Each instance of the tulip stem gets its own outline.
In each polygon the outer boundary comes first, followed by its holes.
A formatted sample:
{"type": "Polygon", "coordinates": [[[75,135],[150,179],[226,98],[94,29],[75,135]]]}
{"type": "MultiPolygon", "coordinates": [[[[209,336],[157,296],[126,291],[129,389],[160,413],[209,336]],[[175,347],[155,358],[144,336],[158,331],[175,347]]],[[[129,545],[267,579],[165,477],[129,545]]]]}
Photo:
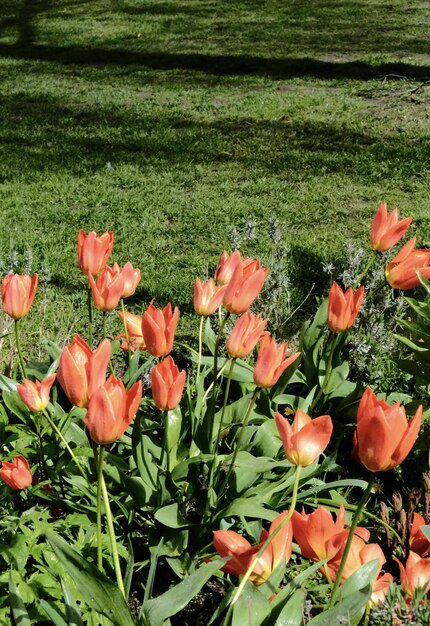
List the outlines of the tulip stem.
{"type": "Polygon", "coordinates": [[[256,387],[250,401],[242,424],[240,430],[236,443],[235,449],[227,472],[222,483],[216,502],[216,506],[219,501],[223,496],[224,492],[234,468],[234,467],[238,452],[240,448],[243,437],[244,431],[246,426],[252,410],[260,392],[260,388],[256,387]]]}
{"type": "Polygon", "coordinates": [[[123,317],[123,323],[126,341],[127,343],[127,347],[128,355],[127,359],[129,374],[130,376],[132,354],[131,353],[130,340],[127,327],[126,320],[126,315],[124,303],[124,299],[122,297],[121,299],[121,305],[123,317]]]}
{"type": "Polygon", "coordinates": [[[111,545],[112,556],[117,583],[118,587],[125,598],[126,596],[122,577],[116,540],[112,514],[111,512],[109,498],[103,474],[103,454],[104,450],[101,445],[99,455],[99,474],[98,478],[100,483],[104,502],[106,518],[111,545]]]}
{"type": "Polygon", "coordinates": [[[325,395],[327,385],[330,379],[332,371],[332,365],[336,341],[337,333],[331,333],[327,346],[329,349],[329,353],[328,357],[323,381],[321,385],[318,393],[311,405],[310,409],[311,413],[317,405],[322,396],[325,395]]]}
{"type": "Polygon", "coordinates": [[[166,457],[166,471],[169,471],[169,466],[168,449],[166,456],[167,441],[167,412],[162,411],[162,419],[165,415],[164,423],[164,427],[160,457],[158,468],[157,478],[158,492],[158,508],[162,505],[163,495],[163,491],[161,483],[161,475],[164,471],[165,457],[166,457]]]}
{"type": "Polygon", "coordinates": [[[19,367],[20,367],[22,379],[24,380],[26,377],[25,369],[25,365],[23,360],[20,341],[19,330],[19,319],[16,319],[14,322],[15,337],[18,356],[19,367]]]}
{"type": "Polygon", "coordinates": [[[101,518],[102,494],[101,481],[100,476],[102,472],[103,454],[103,449],[100,445],[100,455],[97,450],[97,445],[93,442],[93,449],[97,470],[97,557],[98,567],[99,571],[103,573],[103,562],[102,543],[102,539],[101,518]]]}
{"type": "Polygon", "coordinates": [[[60,430],[50,416],[48,412],[44,408],[43,414],[47,420],[50,425],[52,429],[58,436],[69,453],[80,472],[84,479],[88,482],[88,478],[76,456],[66,440],[60,430]]]}
{"type": "Polygon", "coordinates": [[[294,512],[297,501],[298,490],[299,486],[301,470],[301,466],[299,464],[296,468],[295,478],[290,506],[286,516],[273,532],[269,535],[260,548],[258,552],[248,568],[237,589],[232,599],[226,619],[223,623],[228,623],[227,619],[231,613],[235,603],[237,602],[249,578],[261,557],[277,534],[288,524],[291,519],[294,512]]]}
{"type": "Polygon", "coordinates": [[[378,255],[376,251],[372,249],[372,253],[366,265],[364,270],[360,276],[355,283],[354,287],[354,291],[359,287],[362,281],[375,261],[378,255]]]}
{"type": "Polygon", "coordinates": [[[369,478],[368,484],[356,508],[356,510],[352,520],[348,536],[337,573],[332,592],[329,608],[333,607],[335,603],[343,572],[355,532],[355,530],[360,520],[361,513],[369,497],[373,485],[374,475],[372,472],[369,478]]]}
{"type": "Polygon", "coordinates": [[[88,287],[87,295],[88,311],[88,344],[90,348],[91,349],[92,349],[93,327],[93,322],[92,299],[92,292],[91,287],[88,287]]]}
{"type": "Polygon", "coordinates": [[[213,448],[214,432],[214,428],[215,414],[218,384],[217,380],[218,376],[218,356],[220,344],[223,336],[223,333],[226,323],[230,316],[230,312],[226,312],[225,316],[221,322],[215,345],[214,352],[213,379],[212,399],[211,408],[211,412],[210,416],[211,418],[209,431],[210,441],[210,447],[215,454],[215,451],[213,448]]]}
{"type": "Polygon", "coordinates": [[[201,316],[199,328],[199,348],[198,353],[197,374],[197,379],[199,378],[202,358],[202,354],[203,334],[203,326],[205,318],[201,316]]]}
{"type": "MultiPolygon", "coordinates": [[[[107,339],[107,323],[106,325],[107,317],[107,312],[103,310],[103,335],[104,339],[107,339]]],[[[112,375],[115,376],[115,372],[111,361],[111,356],[109,356],[109,368],[112,375]]]]}

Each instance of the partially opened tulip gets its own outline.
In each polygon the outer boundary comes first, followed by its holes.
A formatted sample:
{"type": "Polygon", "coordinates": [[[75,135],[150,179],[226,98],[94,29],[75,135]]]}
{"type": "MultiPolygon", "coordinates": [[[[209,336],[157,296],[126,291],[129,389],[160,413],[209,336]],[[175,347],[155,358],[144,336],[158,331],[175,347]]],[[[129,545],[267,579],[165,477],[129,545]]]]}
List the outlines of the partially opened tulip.
{"type": "Polygon", "coordinates": [[[414,288],[420,285],[420,281],[417,272],[419,272],[425,279],[430,279],[430,250],[420,249],[415,249],[416,239],[415,237],[403,245],[398,254],[388,263],[385,272],[387,281],[393,289],[397,289],[406,290],[414,288]]]}
{"type": "MultiPolygon", "coordinates": [[[[118,313],[123,323],[125,321],[130,348],[134,352],[136,349],[145,350],[145,344],[142,332],[142,317],[128,312],[123,313],[119,312],[118,313]]],[[[121,349],[127,350],[128,346],[125,333],[121,333],[118,337],[124,339],[121,345],[121,349]]]]}
{"type": "Polygon", "coordinates": [[[2,461],[2,465],[0,469],[0,478],[9,486],[14,490],[21,490],[31,485],[33,479],[28,461],[21,455],[14,456],[13,462],[2,461]]]}
{"type": "Polygon", "coordinates": [[[132,262],[127,262],[121,269],[118,264],[114,263],[112,270],[123,277],[123,290],[120,298],[125,298],[129,297],[134,294],[141,279],[141,273],[139,269],[133,267],[132,262]]]}
{"type": "Polygon", "coordinates": [[[93,394],[97,388],[104,384],[106,377],[106,370],[109,362],[111,350],[110,342],[107,340],[103,340],[94,352],[90,348],[80,336],[76,335],[70,345],[64,348],[60,358],[58,373],[58,381],[63,389],[70,402],[76,406],[81,407],[87,407],[89,399],[93,394]]]}
{"type": "Polygon", "coordinates": [[[426,526],[426,522],[424,518],[421,514],[414,512],[412,520],[412,525],[410,530],[409,541],[409,546],[411,551],[421,556],[422,557],[426,557],[430,556],[430,542],[426,537],[421,529],[422,526],[426,526]]]}
{"type": "Polygon", "coordinates": [[[264,335],[264,331],[267,321],[260,318],[260,317],[249,312],[246,312],[238,319],[226,343],[226,348],[230,357],[235,358],[244,358],[249,355],[253,351],[257,344],[264,335]]]}
{"type": "Polygon", "coordinates": [[[340,544],[334,539],[340,536],[341,541],[345,543],[344,533],[345,525],[345,508],[341,505],[335,522],[330,511],[321,505],[311,513],[307,515],[303,510],[301,514],[295,510],[292,517],[293,535],[301,550],[302,556],[315,562],[324,559],[329,560],[335,556],[339,550],[340,544]]]}
{"type": "Polygon", "coordinates": [[[155,403],[159,410],[172,410],[177,407],[180,402],[185,384],[186,376],[185,370],[180,371],[171,356],[167,356],[164,360],[157,364],[151,371],[151,376],[152,396],[155,403]]]}
{"type": "Polygon", "coordinates": [[[172,351],[174,336],[179,317],[179,310],[176,306],[173,312],[170,302],[161,310],[156,308],[151,301],[147,309],[144,313],[142,319],[142,333],[147,351],[152,355],[156,357],[166,356],[172,351]]]}
{"type": "Polygon", "coordinates": [[[21,399],[30,411],[35,412],[43,411],[47,406],[49,402],[51,388],[56,378],[56,374],[53,374],[44,379],[42,382],[24,379],[23,384],[17,384],[17,391],[21,399]]]}
{"type": "Polygon", "coordinates": [[[260,267],[260,262],[248,258],[249,264],[242,263],[237,264],[230,281],[224,294],[223,305],[230,313],[237,314],[244,313],[251,305],[259,294],[262,288],[269,271],[269,269],[260,267]]]}
{"type": "Polygon", "coordinates": [[[330,416],[324,415],[313,419],[300,409],[297,409],[292,426],[289,423],[288,419],[284,418],[280,413],[275,413],[276,425],[281,438],[286,456],[291,463],[305,467],[313,463],[325,449],[329,443],[333,428],[332,422],[330,416]]]}
{"type": "Polygon", "coordinates": [[[99,237],[96,232],[92,231],[87,234],[81,229],[78,236],[78,261],[80,269],[83,273],[97,275],[104,269],[111,254],[113,247],[114,237],[112,231],[106,232],[99,237]]]}
{"type": "Polygon", "coordinates": [[[370,234],[371,247],[378,252],[384,252],[392,247],[404,236],[412,221],[411,216],[399,221],[397,207],[389,214],[387,210],[387,203],[381,202],[375,215],[372,222],[370,234]]]}
{"type": "Polygon", "coordinates": [[[29,275],[7,274],[2,281],[2,294],[3,308],[6,314],[15,320],[18,320],[28,314],[34,299],[38,284],[38,275],[34,274],[31,278],[29,275]]]}
{"type": "Polygon", "coordinates": [[[138,409],[142,396],[142,386],[141,381],[136,382],[127,392],[122,381],[111,375],[108,380],[92,394],[89,401],[87,414],[84,420],[85,425],[88,429],[91,439],[96,443],[102,445],[108,445],[122,436],[132,421],[138,409]]]}
{"type": "MultiPolygon", "coordinates": [[[[221,557],[231,557],[222,570],[235,576],[244,575],[255,558],[266,539],[283,523],[289,512],[285,511],[276,517],[269,528],[269,532],[262,530],[259,544],[253,546],[243,537],[234,531],[228,530],[214,531],[213,543],[215,548],[221,557]]],[[[272,540],[259,558],[250,576],[250,580],[256,585],[261,585],[268,579],[281,561],[288,562],[291,556],[292,548],[292,530],[291,521],[289,519],[272,540]]]]}
{"type": "Polygon", "coordinates": [[[197,278],[194,285],[194,308],[197,314],[204,316],[210,316],[217,310],[222,303],[226,287],[221,285],[217,286],[212,278],[205,282],[203,282],[198,278],[197,278]]]}
{"type": "Polygon", "coordinates": [[[220,285],[226,285],[231,281],[232,277],[237,265],[242,264],[242,259],[239,251],[235,250],[232,254],[228,255],[227,251],[223,251],[220,257],[217,269],[215,273],[215,278],[216,282],[220,285]]]}
{"type": "Polygon", "coordinates": [[[392,406],[377,400],[375,396],[373,402],[370,398],[371,390],[365,392],[359,406],[357,418],[357,428],[354,438],[354,455],[370,472],[386,471],[390,470],[402,463],[412,448],[418,435],[422,419],[422,406],[420,405],[412,419],[408,422],[404,407],[397,402],[392,406]]]}
{"type": "Polygon", "coordinates": [[[405,566],[395,557],[400,569],[400,580],[402,588],[408,596],[412,597],[416,590],[420,589],[427,593],[430,591],[430,559],[421,557],[421,556],[411,551],[406,562],[405,566]]]}
{"type": "Polygon", "coordinates": [[[332,332],[339,333],[349,329],[354,322],[360,309],[364,296],[364,288],[362,285],[354,294],[352,288],[348,288],[344,294],[341,288],[334,281],[329,292],[328,309],[328,318],[327,322],[329,328],[332,332]]]}
{"type": "Polygon", "coordinates": [[[284,343],[278,346],[275,340],[266,333],[261,340],[258,355],[254,369],[253,375],[256,386],[263,388],[269,388],[275,385],[286,368],[290,365],[301,355],[298,351],[286,359],[286,354],[288,347],[288,343],[284,343]]]}
{"type": "Polygon", "coordinates": [[[104,312],[107,312],[113,310],[117,307],[124,292],[124,278],[121,272],[118,273],[114,268],[106,267],[102,272],[101,272],[96,282],[91,274],[88,274],[88,279],[92,292],[96,308],[104,312]]]}

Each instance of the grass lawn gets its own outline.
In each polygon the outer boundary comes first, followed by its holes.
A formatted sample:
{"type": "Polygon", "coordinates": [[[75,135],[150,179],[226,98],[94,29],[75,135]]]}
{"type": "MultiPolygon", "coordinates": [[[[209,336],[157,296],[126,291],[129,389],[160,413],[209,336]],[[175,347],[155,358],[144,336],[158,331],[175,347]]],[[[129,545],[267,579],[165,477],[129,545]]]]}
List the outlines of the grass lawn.
{"type": "Polygon", "coordinates": [[[142,283],[129,308],[140,314],[152,296],[159,307],[171,300],[183,313],[178,335],[185,341],[196,325],[191,310],[194,277],[212,273],[221,250],[229,246],[229,229],[241,231],[248,220],[256,222],[256,238],[242,242],[243,253],[270,259],[271,245],[267,232],[268,218],[277,217],[290,252],[287,270],[293,286],[293,299],[297,305],[316,281],[315,295],[326,289],[329,281],[321,266],[328,261],[341,262],[346,239],[365,244],[372,215],[381,199],[400,208],[402,216],[412,215],[421,245],[430,245],[429,171],[430,167],[430,52],[428,44],[430,5],[426,0],[313,0],[259,1],[187,0],[2,0],[0,7],[0,204],[1,208],[0,257],[5,271],[37,270],[45,277],[35,307],[26,322],[27,342],[36,345],[39,335],[63,341],[67,332],[83,331],[84,280],[76,265],[77,230],[115,231],[114,259],[122,264],[129,260],[142,269],[142,283]]]}

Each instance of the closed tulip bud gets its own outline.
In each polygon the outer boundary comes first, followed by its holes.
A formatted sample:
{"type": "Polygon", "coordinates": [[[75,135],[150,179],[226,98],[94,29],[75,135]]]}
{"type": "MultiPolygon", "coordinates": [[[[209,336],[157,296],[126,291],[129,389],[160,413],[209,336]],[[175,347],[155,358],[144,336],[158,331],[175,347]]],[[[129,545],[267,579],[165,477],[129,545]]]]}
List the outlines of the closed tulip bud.
{"type": "MultiPolygon", "coordinates": [[[[142,333],[142,317],[125,311],[125,321],[131,351],[135,351],[136,349],[145,350],[145,344],[142,333]]],[[[124,338],[124,340],[121,344],[121,348],[128,351],[128,345],[126,339],[125,333],[121,333],[117,338],[124,338]]],[[[121,312],[117,312],[123,322],[124,324],[124,316],[121,312]]]]}
{"type": "Polygon", "coordinates": [[[168,356],[151,370],[151,375],[152,397],[158,409],[166,411],[175,409],[180,402],[182,396],[186,378],[186,374],[185,370],[180,371],[171,356],[168,356]]]}
{"type": "Polygon", "coordinates": [[[226,348],[230,357],[235,358],[244,358],[250,354],[263,336],[267,320],[262,320],[260,317],[249,312],[246,312],[238,319],[226,343],[226,348]]]}
{"type": "Polygon", "coordinates": [[[300,409],[297,409],[292,426],[289,424],[288,420],[279,413],[275,414],[276,423],[279,435],[281,438],[286,456],[292,464],[305,467],[313,463],[325,449],[329,443],[333,428],[330,416],[324,415],[313,419],[300,409]]]}
{"type": "Polygon", "coordinates": [[[123,277],[123,289],[121,297],[125,298],[129,297],[134,294],[139,283],[141,279],[141,273],[139,269],[133,267],[132,262],[127,262],[122,269],[118,264],[114,263],[112,270],[123,277]]]}
{"type": "Polygon", "coordinates": [[[38,275],[34,274],[31,278],[29,275],[7,274],[4,278],[2,284],[2,294],[3,308],[6,314],[15,320],[17,320],[27,315],[30,309],[34,299],[38,284],[38,275]]]}
{"type": "MultiPolygon", "coordinates": [[[[244,575],[268,537],[273,534],[286,518],[288,510],[275,517],[268,531],[262,530],[260,541],[256,546],[252,546],[246,539],[234,531],[228,530],[222,530],[214,531],[213,543],[215,548],[221,557],[231,557],[222,570],[235,576],[244,575]]],[[[281,562],[287,562],[291,559],[292,545],[292,527],[290,519],[277,533],[259,558],[250,576],[250,581],[257,585],[261,585],[266,581],[281,562]]]]}
{"type": "Polygon", "coordinates": [[[223,302],[224,306],[230,313],[237,314],[244,313],[251,305],[259,294],[262,288],[269,271],[269,269],[260,267],[260,262],[248,258],[249,263],[245,264],[245,262],[237,265],[225,292],[223,302]]]}
{"type": "Polygon", "coordinates": [[[179,310],[176,306],[173,313],[171,303],[167,304],[162,310],[156,308],[151,302],[144,314],[142,320],[142,333],[145,343],[147,352],[156,357],[166,356],[172,351],[174,336],[179,317],[179,310]]]}
{"type": "Polygon", "coordinates": [[[111,349],[109,341],[106,339],[102,341],[97,349],[93,352],[83,339],[77,334],[70,345],[64,348],[60,358],[58,373],[58,381],[63,389],[70,402],[76,406],[87,408],[89,399],[99,386],[104,384],[106,377],[106,369],[108,365],[110,357],[111,349]]]}
{"type": "Polygon", "coordinates": [[[35,412],[43,411],[47,406],[49,402],[51,388],[56,378],[56,374],[53,374],[44,379],[42,382],[37,381],[33,382],[25,378],[23,384],[17,384],[17,391],[21,399],[30,411],[35,412]]]}
{"type": "Polygon", "coordinates": [[[0,478],[9,486],[14,490],[20,490],[32,485],[32,476],[28,462],[23,456],[19,455],[14,457],[13,462],[2,461],[2,465],[0,469],[0,478]]]}
{"type": "Polygon", "coordinates": [[[106,267],[105,268],[95,281],[92,275],[88,273],[88,279],[93,295],[95,305],[97,309],[106,312],[110,311],[116,308],[122,296],[124,289],[124,279],[121,273],[117,273],[114,268],[106,267]]]}
{"type": "Polygon", "coordinates": [[[203,282],[198,278],[197,278],[194,285],[194,308],[197,314],[204,316],[210,316],[217,310],[222,303],[224,294],[227,286],[216,286],[214,281],[212,278],[205,282],[203,282]]]}
{"type": "Polygon", "coordinates": [[[289,357],[285,358],[288,347],[288,343],[284,343],[278,346],[273,338],[266,334],[261,341],[257,359],[254,370],[254,381],[257,386],[263,388],[269,388],[276,384],[280,377],[287,367],[293,363],[299,357],[300,352],[295,353],[289,357]]]}
{"type": "Polygon", "coordinates": [[[411,216],[400,221],[398,219],[398,211],[396,208],[390,213],[387,212],[387,203],[381,202],[372,222],[370,236],[371,246],[375,251],[384,252],[392,247],[404,236],[412,221],[411,216]]]}
{"type": "Polygon", "coordinates": [[[332,332],[339,333],[349,329],[354,322],[360,309],[364,296],[364,288],[362,285],[354,294],[351,287],[344,293],[337,283],[333,282],[329,293],[328,308],[328,318],[327,322],[329,328],[332,332]]]}
{"type": "Polygon", "coordinates": [[[106,382],[94,392],[89,401],[87,414],[84,420],[85,425],[88,429],[92,441],[101,445],[108,445],[122,436],[132,421],[138,409],[142,396],[142,386],[141,381],[136,382],[127,392],[122,381],[111,375],[106,382]]]}
{"type": "Polygon", "coordinates": [[[80,269],[83,273],[97,275],[104,269],[112,252],[114,240],[113,232],[109,231],[98,237],[96,232],[92,231],[87,234],[81,229],[78,236],[78,261],[80,269]]]}
{"type": "Polygon", "coordinates": [[[426,279],[430,279],[430,250],[419,249],[415,249],[416,238],[414,237],[403,246],[395,257],[388,264],[385,271],[386,279],[392,288],[406,290],[414,288],[420,285],[420,281],[418,276],[417,271],[426,279]]]}
{"type": "Polygon", "coordinates": [[[237,250],[230,255],[225,251],[221,254],[216,272],[215,273],[215,281],[221,285],[226,285],[231,281],[232,277],[237,265],[242,263],[240,252],[237,250]]]}
{"type": "Polygon", "coordinates": [[[359,406],[357,418],[357,428],[355,438],[355,455],[370,472],[387,471],[399,465],[406,458],[414,444],[420,429],[422,417],[422,406],[420,405],[411,421],[407,420],[405,410],[398,402],[392,406],[373,400],[374,409],[368,395],[374,393],[369,390],[364,394],[359,406]],[[361,406],[361,402],[369,408],[366,412],[361,406]]]}
{"type": "Polygon", "coordinates": [[[424,558],[411,551],[406,562],[405,566],[395,557],[400,569],[400,582],[403,590],[408,596],[412,597],[415,591],[419,589],[423,590],[427,594],[430,590],[430,558],[424,558]]]}

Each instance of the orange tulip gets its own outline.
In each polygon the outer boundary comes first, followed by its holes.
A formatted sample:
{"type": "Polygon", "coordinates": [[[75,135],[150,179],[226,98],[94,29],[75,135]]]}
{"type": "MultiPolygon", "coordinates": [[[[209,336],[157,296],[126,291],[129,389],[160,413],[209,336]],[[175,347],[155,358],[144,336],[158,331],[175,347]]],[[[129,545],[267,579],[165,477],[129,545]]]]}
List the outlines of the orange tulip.
{"type": "Polygon", "coordinates": [[[179,317],[179,310],[176,306],[173,313],[171,303],[167,304],[162,310],[156,308],[151,302],[144,314],[142,320],[142,333],[147,351],[152,355],[156,357],[166,356],[172,351],[174,336],[179,317]]]}
{"type": "Polygon", "coordinates": [[[430,250],[419,249],[415,249],[416,238],[415,237],[402,246],[398,254],[388,263],[385,272],[387,281],[392,288],[406,290],[411,289],[420,285],[417,270],[425,279],[430,279],[430,250]]]}
{"type": "Polygon", "coordinates": [[[416,589],[423,589],[425,594],[430,591],[430,558],[424,558],[411,551],[406,562],[405,566],[395,557],[400,569],[400,580],[402,588],[408,596],[412,597],[416,589]]]}
{"type": "Polygon", "coordinates": [[[430,556],[430,542],[426,537],[421,529],[421,526],[425,526],[426,524],[424,517],[416,511],[413,515],[412,524],[410,531],[409,542],[410,550],[415,553],[422,557],[426,557],[430,556]]]}
{"type": "Polygon", "coordinates": [[[58,373],[58,380],[71,403],[79,407],[87,407],[89,399],[93,394],[97,388],[104,384],[106,375],[106,369],[109,362],[111,349],[109,341],[106,339],[102,341],[97,349],[93,352],[83,339],[77,334],[71,344],[63,349],[60,359],[58,373]]]}
{"type": "Polygon", "coordinates": [[[88,409],[84,422],[89,432],[91,438],[96,444],[106,445],[111,443],[122,436],[132,421],[138,409],[142,396],[142,386],[141,381],[136,382],[127,392],[122,381],[111,375],[106,382],[96,390],[89,400],[88,409]]]}
{"type": "MultiPolygon", "coordinates": [[[[221,570],[236,576],[244,575],[265,541],[278,527],[288,514],[287,510],[276,517],[273,521],[268,532],[264,530],[262,531],[259,544],[253,546],[242,536],[232,530],[222,530],[214,531],[213,543],[215,548],[221,557],[231,556],[231,558],[221,570]]],[[[269,544],[260,557],[250,576],[250,580],[256,585],[261,585],[267,580],[282,560],[289,561],[292,550],[292,529],[291,520],[286,523],[269,544]]]]}
{"type": "Polygon", "coordinates": [[[141,273],[139,269],[133,267],[132,262],[127,262],[122,269],[118,264],[114,263],[112,270],[117,274],[122,276],[124,285],[123,290],[121,297],[125,298],[129,297],[134,294],[139,283],[141,279],[141,273]]]}
{"type": "Polygon", "coordinates": [[[27,315],[30,309],[34,299],[38,284],[38,275],[34,274],[31,278],[29,275],[8,274],[4,278],[2,284],[2,294],[3,308],[6,314],[16,320],[27,315]]]}
{"type": "Polygon", "coordinates": [[[101,272],[96,282],[91,274],[88,274],[88,279],[92,292],[96,308],[105,312],[110,311],[116,308],[124,292],[124,278],[121,273],[117,273],[114,268],[106,267],[102,272],[101,272]]]}
{"type": "Polygon", "coordinates": [[[42,412],[47,406],[49,402],[51,388],[56,378],[56,374],[53,374],[44,379],[42,382],[36,381],[34,382],[24,378],[23,384],[17,384],[17,391],[21,399],[31,412],[42,412]]]}
{"type": "Polygon", "coordinates": [[[232,278],[235,269],[237,265],[243,263],[241,257],[240,252],[237,250],[230,255],[225,251],[221,254],[216,272],[215,273],[215,280],[221,285],[227,285],[232,278]]]}
{"type": "Polygon", "coordinates": [[[341,504],[337,517],[336,522],[333,521],[332,515],[329,510],[320,505],[312,514],[301,513],[294,511],[292,519],[293,531],[293,535],[295,539],[300,547],[302,555],[307,559],[314,561],[325,559],[329,560],[336,555],[341,546],[333,539],[340,536],[343,542],[343,532],[345,528],[345,509],[341,504]]]}
{"type": "Polygon", "coordinates": [[[155,403],[159,410],[173,410],[180,402],[185,384],[186,376],[185,370],[180,371],[171,356],[168,356],[151,370],[151,374],[152,396],[155,403]]]}
{"type": "Polygon", "coordinates": [[[329,328],[332,332],[339,333],[349,329],[354,322],[360,309],[364,296],[364,288],[362,285],[354,294],[352,288],[348,288],[345,294],[335,281],[333,283],[329,292],[328,309],[328,318],[327,322],[329,328]]]}
{"type": "Polygon", "coordinates": [[[257,359],[254,370],[254,381],[257,386],[263,388],[269,388],[276,384],[280,377],[287,367],[291,364],[300,356],[300,352],[295,353],[289,357],[285,358],[288,347],[288,343],[284,343],[278,346],[273,338],[266,334],[261,341],[257,359]]]}
{"type": "Polygon", "coordinates": [[[263,320],[258,316],[246,311],[237,321],[226,343],[226,348],[230,357],[235,358],[244,358],[251,353],[264,334],[264,329],[268,320],[263,320]]]}
{"type": "Polygon", "coordinates": [[[2,465],[0,469],[0,478],[14,490],[24,489],[32,484],[32,476],[29,465],[25,457],[19,455],[14,457],[13,462],[2,461],[2,465]]]}
{"type": "MultiPolygon", "coordinates": [[[[125,320],[129,342],[130,342],[130,349],[134,352],[136,349],[145,350],[145,344],[142,333],[142,317],[125,311],[125,320]]],[[[121,345],[121,349],[128,350],[128,345],[126,339],[125,333],[121,333],[117,338],[125,338],[121,345]]],[[[119,316],[124,324],[124,317],[122,313],[118,312],[119,316]]]]}
{"type": "Polygon", "coordinates": [[[420,405],[411,421],[408,423],[404,407],[397,402],[391,407],[384,402],[370,399],[371,390],[366,391],[360,402],[357,417],[357,428],[354,438],[354,456],[369,470],[373,472],[390,470],[402,463],[412,448],[417,437],[421,425],[422,415],[422,406],[420,405]]]}
{"type": "Polygon", "coordinates": [[[81,229],[78,236],[78,261],[80,270],[86,274],[99,274],[105,267],[113,249],[114,236],[112,231],[106,232],[99,237],[96,232],[92,231],[87,234],[81,229]]]}
{"type": "Polygon", "coordinates": [[[210,316],[217,310],[222,303],[223,297],[227,286],[217,286],[212,278],[205,282],[203,282],[198,278],[197,278],[194,285],[194,308],[197,314],[204,316],[210,316]]]}
{"type": "Polygon", "coordinates": [[[286,456],[292,464],[305,467],[313,463],[325,449],[329,443],[333,428],[330,416],[324,415],[313,419],[300,409],[297,409],[292,426],[289,424],[288,420],[279,413],[275,414],[276,423],[279,435],[281,438],[286,456]]]}
{"type": "Polygon", "coordinates": [[[392,247],[404,236],[412,221],[411,216],[400,221],[398,219],[398,211],[396,207],[391,213],[387,213],[387,203],[381,202],[372,222],[370,235],[371,247],[375,250],[381,252],[386,251],[392,247]]]}
{"type": "Polygon", "coordinates": [[[230,313],[237,314],[243,313],[248,309],[259,294],[262,288],[269,271],[269,269],[260,267],[260,262],[248,258],[249,263],[245,264],[245,262],[236,265],[234,272],[225,292],[223,302],[224,306],[230,313]]]}

